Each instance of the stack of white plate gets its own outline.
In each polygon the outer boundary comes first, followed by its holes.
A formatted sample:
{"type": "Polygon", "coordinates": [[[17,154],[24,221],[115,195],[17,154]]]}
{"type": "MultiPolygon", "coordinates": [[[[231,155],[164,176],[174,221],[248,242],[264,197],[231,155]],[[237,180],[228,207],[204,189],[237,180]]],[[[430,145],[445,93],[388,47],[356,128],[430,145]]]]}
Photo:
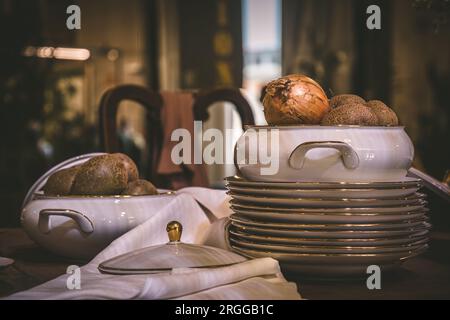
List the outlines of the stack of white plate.
{"type": "Polygon", "coordinates": [[[366,274],[368,265],[377,265],[384,270],[397,266],[404,261],[421,253],[427,249],[428,233],[431,226],[428,222],[425,195],[418,192],[421,186],[421,180],[409,178],[393,182],[358,183],[316,182],[263,182],[249,181],[239,177],[226,177],[231,201],[231,207],[234,212],[228,232],[230,244],[235,251],[248,257],[272,257],[280,261],[283,269],[313,276],[346,276],[366,274]]]}

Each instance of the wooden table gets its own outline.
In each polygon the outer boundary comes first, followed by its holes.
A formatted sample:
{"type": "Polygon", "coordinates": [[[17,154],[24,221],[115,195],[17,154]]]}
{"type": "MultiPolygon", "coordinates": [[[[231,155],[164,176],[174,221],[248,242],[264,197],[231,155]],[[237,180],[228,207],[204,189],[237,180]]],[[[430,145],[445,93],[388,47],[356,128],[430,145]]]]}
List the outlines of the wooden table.
{"type": "MultiPolygon", "coordinates": [[[[297,282],[301,294],[304,298],[313,299],[450,299],[450,232],[433,232],[431,236],[430,249],[424,254],[406,262],[401,269],[386,275],[382,274],[381,285],[381,290],[367,290],[365,279],[349,281],[315,281],[303,279],[299,279],[294,276],[286,275],[288,280],[297,282]]],[[[52,255],[32,242],[21,229],[0,229],[0,256],[10,257],[16,260],[15,264],[0,270],[0,296],[6,296],[15,292],[27,289],[52,279],[66,272],[66,268],[75,262],[52,255]]]]}

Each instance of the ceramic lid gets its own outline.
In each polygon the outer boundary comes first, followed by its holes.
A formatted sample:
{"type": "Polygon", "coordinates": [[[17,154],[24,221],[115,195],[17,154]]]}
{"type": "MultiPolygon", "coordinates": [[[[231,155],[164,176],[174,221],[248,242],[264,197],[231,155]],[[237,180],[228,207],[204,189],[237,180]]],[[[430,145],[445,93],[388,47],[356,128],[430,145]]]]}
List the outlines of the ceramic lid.
{"type": "Polygon", "coordinates": [[[245,261],[248,259],[235,253],[218,248],[208,246],[184,243],[180,241],[182,232],[182,225],[176,221],[172,221],[168,223],[166,230],[170,241],[162,245],[151,246],[118,256],[101,263],[98,268],[102,273],[115,274],[140,274],[166,272],[170,271],[175,268],[208,268],[226,266],[245,261]]]}

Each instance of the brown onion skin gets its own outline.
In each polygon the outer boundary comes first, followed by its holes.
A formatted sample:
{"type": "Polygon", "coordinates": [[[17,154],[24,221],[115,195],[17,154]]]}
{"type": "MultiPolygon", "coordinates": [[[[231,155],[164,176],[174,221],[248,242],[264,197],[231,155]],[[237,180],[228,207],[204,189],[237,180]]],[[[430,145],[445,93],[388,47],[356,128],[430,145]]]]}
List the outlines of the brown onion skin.
{"type": "Polygon", "coordinates": [[[265,118],[269,125],[317,124],[319,124],[326,113],[330,110],[329,101],[324,91],[318,83],[309,77],[299,74],[292,74],[272,81],[267,85],[263,101],[265,118]]]}

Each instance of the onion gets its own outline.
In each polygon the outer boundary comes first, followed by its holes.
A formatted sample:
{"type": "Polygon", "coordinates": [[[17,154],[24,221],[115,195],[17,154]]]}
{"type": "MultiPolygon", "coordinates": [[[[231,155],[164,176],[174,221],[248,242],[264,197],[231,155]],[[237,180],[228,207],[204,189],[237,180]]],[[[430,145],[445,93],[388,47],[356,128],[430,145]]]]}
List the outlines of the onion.
{"type": "Polygon", "coordinates": [[[264,98],[263,97],[264,112],[268,125],[312,124],[319,124],[322,118],[330,110],[328,99],[324,91],[318,83],[306,76],[299,74],[293,74],[271,81],[266,87],[264,98]]]}

